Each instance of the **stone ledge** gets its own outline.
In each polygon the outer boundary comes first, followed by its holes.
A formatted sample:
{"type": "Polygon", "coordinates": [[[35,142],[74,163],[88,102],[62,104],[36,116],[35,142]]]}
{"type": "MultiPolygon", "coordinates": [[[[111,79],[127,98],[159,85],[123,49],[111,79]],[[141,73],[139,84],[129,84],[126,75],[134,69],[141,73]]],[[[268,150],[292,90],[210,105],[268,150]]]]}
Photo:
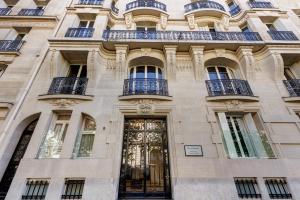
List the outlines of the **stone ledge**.
{"type": "Polygon", "coordinates": [[[252,101],[256,102],[259,101],[259,97],[255,96],[245,96],[234,95],[230,96],[207,96],[206,99],[208,101],[216,101],[231,100],[235,100],[248,101],[252,101]]]}
{"type": "Polygon", "coordinates": [[[282,99],[286,102],[299,102],[300,100],[300,96],[298,97],[282,97],[282,99]]]}
{"type": "Polygon", "coordinates": [[[119,96],[119,98],[117,99],[122,100],[126,100],[141,99],[155,99],[159,100],[172,101],[173,99],[173,97],[172,96],[168,96],[154,95],[128,95],[126,96],[119,96]]]}
{"type": "Polygon", "coordinates": [[[37,99],[39,100],[43,100],[60,99],[70,99],[79,100],[88,101],[92,101],[94,97],[93,95],[79,95],[63,94],[55,94],[53,95],[46,94],[42,95],[39,95],[37,99]]]}

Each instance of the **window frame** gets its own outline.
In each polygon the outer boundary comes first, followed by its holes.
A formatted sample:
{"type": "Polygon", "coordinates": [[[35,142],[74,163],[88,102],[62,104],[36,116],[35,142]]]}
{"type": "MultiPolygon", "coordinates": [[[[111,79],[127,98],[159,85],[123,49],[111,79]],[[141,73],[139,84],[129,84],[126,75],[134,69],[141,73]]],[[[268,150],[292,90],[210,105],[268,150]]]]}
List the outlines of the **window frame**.
{"type": "Polygon", "coordinates": [[[129,67],[128,74],[128,78],[131,79],[137,79],[136,76],[136,71],[138,67],[144,67],[144,78],[142,79],[147,79],[148,73],[148,67],[154,67],[155,69],[155,74],[156,78],[154,79],[164,79],[164,73],[163,68],[158,66],[152,65],[137,65],[129,67]],[[133,77],[131,77],[131,71],[133,68],[133,77]],[[159,69],[161,73],[161,78],[159,78],[159,69]]]}

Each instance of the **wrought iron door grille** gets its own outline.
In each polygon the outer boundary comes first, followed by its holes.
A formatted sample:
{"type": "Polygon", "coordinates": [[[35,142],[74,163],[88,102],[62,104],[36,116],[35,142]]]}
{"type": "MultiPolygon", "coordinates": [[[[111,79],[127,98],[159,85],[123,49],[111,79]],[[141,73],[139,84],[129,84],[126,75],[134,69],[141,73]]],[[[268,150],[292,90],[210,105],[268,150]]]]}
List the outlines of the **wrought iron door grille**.
{"type": "Polygon", "coordinates": [[[287,182],[285,178],[275,178],[269,179],[269,178],[265,180],[265,184],[267,188],[269,195],[270,198],[273,199],[292,199],[292,194],[291,194],[287,184],[287,182]]]}
{"type": "Polygon", "coordinates": [[[260,194],[257,182],[255,178],[235,178],[235,183],[239,198],[261,198],[261,194],[260,194]]]}
{"type": "Polygon", "coordinates": [[[80,199],[82,198],[82,194],[84,186],[85,180],[66,180],[65,185],[65,190],[63,196],[62,194],[62,198],[63,200],[68,199],[80,199]]]}
{"type": "Polygon", "coordinates": [[[134,197],[148,197],[170,198],[171,196],[169,164],[166,120],[162,119],[125,119],[124,132],[121,168],[119,190],[119,198],[134,197]]]}
{"type": "Polygon", "coordinates": [[[24,195],[22,195],[22,200],[41,200],[45,199],[45,198],[47,191],[49,183],[49,181],[47,180],[35,180],[31,179],[27,181],[26,187],[26,191],[24,195]]]}

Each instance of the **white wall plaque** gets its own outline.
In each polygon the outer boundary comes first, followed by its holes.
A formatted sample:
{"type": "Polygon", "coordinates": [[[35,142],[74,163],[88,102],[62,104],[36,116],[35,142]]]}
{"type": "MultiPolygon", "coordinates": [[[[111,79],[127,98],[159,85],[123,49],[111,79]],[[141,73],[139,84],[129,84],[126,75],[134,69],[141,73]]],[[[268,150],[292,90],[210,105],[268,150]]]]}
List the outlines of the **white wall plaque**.
{"type": "Polygon", "coordinates": [[[186,156],[203,156],[202,146],[200,145],[184,145],[185,155],[186,156]]]}

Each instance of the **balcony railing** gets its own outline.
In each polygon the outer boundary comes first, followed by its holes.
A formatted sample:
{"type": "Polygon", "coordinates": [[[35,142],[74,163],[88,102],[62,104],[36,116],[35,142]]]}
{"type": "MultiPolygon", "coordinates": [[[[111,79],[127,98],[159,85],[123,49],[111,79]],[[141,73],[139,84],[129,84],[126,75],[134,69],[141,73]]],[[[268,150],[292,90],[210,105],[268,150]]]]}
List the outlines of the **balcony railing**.
{"type": "Polygon", "coordinates": [[[11,8],[0,8],[0,16],[8,15],[11,11],[11,8]]]}
{"type": "Polygon", "coordinates": [[[126,11],[136,8],[141,7],[145,7],[156,8],[160,10],[167,11],[166,9],[166,5],[160,2],[153,0],[138,0],[127,4],[126,7],[126,11]]]}
{"type": "Polygon", "coordinates": [[[102,5],[104,0],[79,0],[78,4],[83,5],[102,5]]]}
{"type": "Polygon", "coordinates": [[[18,14],[20,16],[42,16],[44,14],[44,10],[42,9],[21,9],[18,14]]]}
{"type": "Polygon", "coordinates": [[[220,10],[225,12],[225,8],[220,4],[216,2],[212,1],[196,1],[198,2],[194,2],[186,5],[184,7],[186,13],[194,10],[203,9],[215,9],[220,10]]]}
{"type": "Polygon", "coordinates": [[[234,16],[240,13],[241,10],[239,6],[237,5],[233,6],[235,7],[230,8],[230,13],[233,17],[234,16]]]}
{"type": "Polygon", "coordinates": [[[294,79],[290,80],[284,80],[283,82],[285,85],[291,97],[299,97],[300,95],[300,79],[294,79]]]}
{"type": "Polygon", "coordinates": [[[249,1],[248,3],[251,8],[274,8],[271,2],[259,1],[249,1]]]}
{"type": "Polygon", "coordinates": [[[48,94],[68,94],[81,95],[85,95],[85,91],[87,86],[88,80],[88,78],[67,77],[66,77],[56,77],[58,78],[54,78],[48,91],[48,94]]]}
{"type": "Polygon", "coordinates": [[[19,51],[23,43],[23,41],[21,40],[0,40],[0,51],[3,52],[15,52],[19,51]]]}
{"type": "Polygon", "coordinates": [[[259,34],[255,32],[220,32],[198,31],[148,31],[126,30],[105,30],[103,34],[103,39],[108,40],[117,40],[132,39],[155,40],[177,40],[175,41],[184,40],[212,40],[233,41],[260,41],[262,40],[259,34]]]}
{"type": "Polygon", "coordinates": [[[206,86],[208,91],[208,95],[211,96],[230,96],[234,95],[241,96],[253,96],[253,93],[248,82],[246,80],[232,79],[218,79],[214,80],[206,80],[206,86]]]}
{"type": "Polygon", "coordinates": [[[113,13],[118,14],[119,13],[119,9],[114,5],[113,6],[112,4],[111,9],[113,12],[113,13]]]}
{"type": "Polygon", "coordinates": [[[268,31],[269,35],[271,36],[273,40],[298,40],[297,36],[291,31],[268,31]]]}
{"type": "Polygon", "coordinates": [[[69,28],[66,34],[65,33],[65,37],[71,37],[84,38],[88,38],[93,36],[94,28],[69,28]]]}
{"type": "Polygon", "coordinates": [[[155,95],[168,96],[168,85],[167,80],[163,79],[148,79],[139,78],[135,79],[125,79],[124,81],[123,94],[124,96],[133,95],[155,95]]]}

